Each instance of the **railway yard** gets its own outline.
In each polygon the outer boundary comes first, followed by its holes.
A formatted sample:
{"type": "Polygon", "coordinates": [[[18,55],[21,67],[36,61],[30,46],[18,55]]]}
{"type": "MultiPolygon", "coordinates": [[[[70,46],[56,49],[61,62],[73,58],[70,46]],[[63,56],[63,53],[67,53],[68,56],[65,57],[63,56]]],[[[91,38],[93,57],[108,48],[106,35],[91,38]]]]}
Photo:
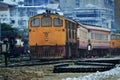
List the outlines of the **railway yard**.
{"type": "Polygon", "coordinates": [[[120,56],[117,56],[120,52],[120,34],[116,33],[113,33],[108,29],[102,27],[91,25],[87,25],[79,23],[74,20],[68,19],[65,17],[55,13],[51,13],[48,9],[46,12],[41,14],[36,15],[28,19],[28,34],[27,39],[23,40],[21,36],[14,36],[4,37],[0,47],[0,54],[1,52],[0,59],[0,80],[120,80],[120,56]],[[111,56],[116,56],[118,57],[112,57],[111,59],[111,56]]]}
{"type": "MultiPolygon", "coordinates": [[[[48,61],[30,60],[32,61],[26,60],[22,60],[24,61],[18,60],[12,60],[12,58],[10,62],[8,62],[8,67],[4,67],[4,62],[1,62],[0,69],[0,80],[86,80],[85,78],[88,77],[88,79],[87,80],[96,80],[96,78],[99,80],[119,80],[120,78],[120,69],[119,67],[115,68],[117,67],[115,66],[120,64],[120,60],[119,57],[117,58],[107,58],[91,59],[79,60],[75,59],[71,60],[60,60],[48,61]],[[114,66],[109,69],[109,70],[100,71],[98,70],[102,70],[100,68],[98,69],[96,71],[92,71],[93,70],[96,70],[93,67],[94,66],[114,66]],[[106,79],[100,79],[96,77],[93,77],[95,79],[89,79],[89,76],[99,76],[105,75],[105,73],[107,77],[104,78],[106,79]],[[81,70],[79,69],[85,70],[85,67],[86,65],[92,66],[91,69],[88,69],[88,66],[86,70],[87,71],[76,71],[76,67],[77,68],[78,68],[77,70],[81,70]],[[61,72],[57,72],[53,73],[56,66],[58,70],[60,67],[61,71],[60,69],[61,72]],[[78,66],[78,64],[83,66],[84,67],[78,66]],[[91,71],[89,71],[87,70],[91,70],[91,71]],[[110,71],[110,73],[108,73],[109,71],[110,71]],[[111,71],[112,71],[113,71],[112,74],[111,71]],[[74,65],[75,67],[73,68],[74,65]],[[104,64],[103,62],[104,60],[104,64]],[[69,63],[69,67],[68,65],[69,63]],[[82,69],[83,67],[84,69],[82,69]],[[65,72],[64,70],[65,68],[65,72]],[[61,69],[62,68],[64,69],[61,69]]],[[[101,67],[101,68],[105,68],[106,67],[101,67]]]]}
{"type": "MultiPolygon", "coordinates": [[[[0,1],[2,5],[1,9],[5,7],[5,10],[0,10],[1,11],[0,28],[0,80],[120,80],[120,33],[119,24],[116,23],[117,19],[114,20],[114,15],[107,16],[106,12],[113,12],[112,7],[109,7],[113,1],[113,0],[108,1],[104,0],[104,5],[107,4],[106,9],[101,5],[97,8],[103,8],[98,11],[96,6],[89,4],[82,7],[83,3],[79,3],[81,0],[77,0],[72,7],[68,6],[65,8],[64,5],[59,5],[59,3],[61,4],[63,0],[44,0],[48,3],[43,6],[44,1],[40,0],[42,1],[38,2],[43,4],[36,4],[34,1],[36,0],[20,0],[17,2],[17,0],[11,0],[17,3],[15,4],[11,4],[0,1]],[[54,9],[56,5],[56,7],[61,8],[56,10],[49,8],[47,4],[50,2],[51,7],[54,2],[54,9]],[[7,15],[11,16],[10,21],[6,18],[7,19],[3,19],[8,16],[7,15]],[[6,14],[4,17],[4,11],[10,12],[10,14],[6,14]],[[10,25],[4,24],[5,21],[9,22],[10,25]],[[89,20],[82,21],[84,17],[89,20]],[[22,10],[22,14],[14,13],[15,12],[21,12],[22,10]],[[19,20],[14,21],[14,16],[19,20]],[[41,9],[46,9],[46,12],[45,12],[41,9]],[[86,9],[83,15],[84,11],[78,11],[86,9]],[[66,9],[62,10],[62,6],[66,9]],[[30,11],[30,15],[24,15],[29,13],[30,11]],[[15,10],[12,10],[13,8],[15,6],[15,10]],[[29,9],[25,8],[26,5],[29,9]],[[74,15],[70,16],[73,12],[74,15]],[[70,14],[69,11],[73,11],[70,14]],[[75,6],[77,8],[72,8],[75,6]],[[58,13],[59,11],[62,15],[58,13]],[[33,7],[36,5],[36,8],[33,7]],[[35,9],[35,12],[32,10],[35,9]],[[98,17],[102,17],[101,19],[98,17]]],[[[69,2],[74,2],[73,0],[69,2]]],[[[94,3],[97,4],[93,0],[94,3]]],[[[6,0],[1,0],[4,1],[6,0]]]]}

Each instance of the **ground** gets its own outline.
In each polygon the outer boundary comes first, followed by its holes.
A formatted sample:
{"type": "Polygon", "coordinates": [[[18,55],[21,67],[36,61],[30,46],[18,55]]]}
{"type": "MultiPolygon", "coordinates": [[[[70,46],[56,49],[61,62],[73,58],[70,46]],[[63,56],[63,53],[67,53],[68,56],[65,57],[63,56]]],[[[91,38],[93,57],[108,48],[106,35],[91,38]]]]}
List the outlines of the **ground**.
{"type": "MultiPolygon", "coordinates": [[[[0,80],[5,80],[6,77],[6,80],[59,80],[64,79],[69,77],[73,78],[74,77],[78,77],[88,75],[93,73],[52,73],[53,65],[41,65],[39,66],[33,66],[19,67],[13,67],[7,68],[3,67],[5,68],[0,68],[0,80]]],[[[106,79],[107,80],[116,80],[120,79],[120,74],[119,76],[117,75],[115,76],[111,76],[106,79]]]]}
{"type": "MultiPolygon", "coordinates": [[[[71,78],[76,77],[80,77],[81,75],[81,77],[92,74],[94,73],[53,73],[53,66],[55,65],[39,65],[37,66],[31,66],[15,67],[0,67],[0,80],[59,80],[64,79],[66,80],[66,78],[71,77],[71,78]]],[[[120,74],[116,75],[114,75],[113,77],[113,75],[106,78],[105,80],[120,80],[120,74]]]]}
{"type": "Polygon", "coordinates": [[[52,73],[53,66],[51,65],[43,65],[41,66],[35,66],[27,67],[29,66],[23,67],[16,67],[4,68],[0,68],[0,80],[5,80],[3,79],[7,78],[7,80],[59,80],[63,78],[72,77],[77,77],[81,75],[81,76],[86,74],[90,74],[88,73],[52,73]]]}

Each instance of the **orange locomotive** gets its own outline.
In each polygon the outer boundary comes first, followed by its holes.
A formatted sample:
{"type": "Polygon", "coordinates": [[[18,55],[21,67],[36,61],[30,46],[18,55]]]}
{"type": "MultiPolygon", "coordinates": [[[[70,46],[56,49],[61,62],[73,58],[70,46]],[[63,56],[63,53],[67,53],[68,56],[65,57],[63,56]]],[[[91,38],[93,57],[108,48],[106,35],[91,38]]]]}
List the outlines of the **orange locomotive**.
{"type": "Polygon", "coordinates": [[[51,13],[50,11],[46,11],[46,13],[40,14],[37,15],[30,18],[28,23],[29,27],[29,38],[30,54],[31,58],[34,59],[53,58],[51,59],[60,58],[66,58],[73,57],[77,55],[76,53],[77,47],[77,38],[76,34],[77,30],[77,23],[75,21],[71,20],[68,19],[56,13],[51,13]]]}

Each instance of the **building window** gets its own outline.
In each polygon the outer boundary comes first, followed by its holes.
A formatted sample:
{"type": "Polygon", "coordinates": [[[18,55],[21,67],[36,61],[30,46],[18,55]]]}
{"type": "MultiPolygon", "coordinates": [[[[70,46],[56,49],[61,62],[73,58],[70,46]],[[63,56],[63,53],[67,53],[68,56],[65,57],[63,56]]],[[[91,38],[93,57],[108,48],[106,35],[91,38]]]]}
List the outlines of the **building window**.
{"type": "Polygon", "coordinates": [[[14,2],[17,0],[10,0],[14,2]]]}
{"type": "Polygon", "coordinates": [[[80,1],[78,0],[76,0],[76,7],[79,7],[80,5],[80,1]]]}

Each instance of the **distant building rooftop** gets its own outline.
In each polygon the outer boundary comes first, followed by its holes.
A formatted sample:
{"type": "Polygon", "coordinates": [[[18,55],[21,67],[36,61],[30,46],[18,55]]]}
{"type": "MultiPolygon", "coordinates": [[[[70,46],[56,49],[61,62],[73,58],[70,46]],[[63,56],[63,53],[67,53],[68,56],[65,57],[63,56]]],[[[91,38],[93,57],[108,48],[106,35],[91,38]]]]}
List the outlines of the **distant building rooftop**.
{"type": "Polygon", "coordinates": [[[4,1],[0,1],[1,2],[5,3],[9,5],[17,5],[17,3],[10,0],[2,0],[4,1]]]}

